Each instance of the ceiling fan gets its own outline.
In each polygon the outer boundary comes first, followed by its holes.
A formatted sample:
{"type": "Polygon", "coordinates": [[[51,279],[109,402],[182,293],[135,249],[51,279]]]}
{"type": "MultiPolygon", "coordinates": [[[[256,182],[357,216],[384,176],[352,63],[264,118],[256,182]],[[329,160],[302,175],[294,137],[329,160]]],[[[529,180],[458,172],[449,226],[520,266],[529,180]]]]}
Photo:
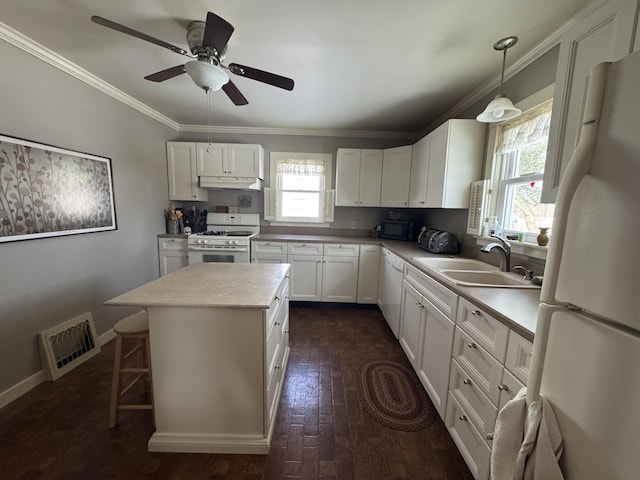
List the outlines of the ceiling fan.
{"type": "Polygon", "coordinates": [[[99,16],[92,16],[91,20],[95,23],[118,31],[146,41],[193,59],[184,64],[173,67],[148,75],[145,79],[156,82],[162,82],[182,74],[187,73],[198,86],[207,92],[222,89],[235,105],[247,105],[248,101],[232,81],[225,70],[237,75],[248,78],[290,91],[294,89],[294,81],[289,78],[247,66],[231,62],[228,66],[223,64],[229,40],[235,28],[228,22],[212,12],[208,12],[206,22],[196,21],[189,23],[187,31],[187,40],[190,52],[146,34],[99,16]]]}

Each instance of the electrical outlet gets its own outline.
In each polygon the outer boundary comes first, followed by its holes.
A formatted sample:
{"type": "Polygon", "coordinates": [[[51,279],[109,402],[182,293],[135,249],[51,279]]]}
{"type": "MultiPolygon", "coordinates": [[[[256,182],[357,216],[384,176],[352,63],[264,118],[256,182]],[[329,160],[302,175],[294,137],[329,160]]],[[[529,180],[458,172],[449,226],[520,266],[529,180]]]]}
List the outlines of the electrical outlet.
{"type": "Polygon", "coordinates": [[[356,229],[357,227],[357,222],[354,220],[352,220],[351,223],[351,229],[356,229]]]}

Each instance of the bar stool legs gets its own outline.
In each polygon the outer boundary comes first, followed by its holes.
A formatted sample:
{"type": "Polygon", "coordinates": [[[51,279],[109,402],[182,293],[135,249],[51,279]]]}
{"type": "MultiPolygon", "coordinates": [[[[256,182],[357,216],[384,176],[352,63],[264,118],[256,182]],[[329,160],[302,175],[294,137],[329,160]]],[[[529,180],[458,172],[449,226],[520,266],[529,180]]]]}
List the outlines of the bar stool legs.
{"type": "Polygon", "coordinates": [[[148,319],[146,311],[142,311],[119,320],[114,327],[116,338],[109,418],[109,427],[114,428],[117,423],[118,411],[123,410],[153,410],[153,390],[148,319]],[[148,403],[122,403],[122,397],[129,392],[134,386],[142,384],[149,398],[148,403]],[[123,387],[125,380],[129,382],[123,387]],[[136,365],[132,362],[137,359],[136,365]]]}

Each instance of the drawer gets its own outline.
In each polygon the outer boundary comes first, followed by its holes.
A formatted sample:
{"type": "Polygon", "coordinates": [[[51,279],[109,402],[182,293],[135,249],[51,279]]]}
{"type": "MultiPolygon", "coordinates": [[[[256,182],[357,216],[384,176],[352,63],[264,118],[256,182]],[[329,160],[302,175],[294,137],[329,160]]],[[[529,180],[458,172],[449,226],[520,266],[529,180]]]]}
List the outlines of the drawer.
{"type": "Polygon", "coordinates": [[[158,246],[159,250],[172,250],[187,251],[187,238],[166,238],[158,238],[158,246]]]}
{"type": "Polygon", "coordinates": [[[360,250],[360,245],[352,244],[324,244],[324,256],[359,256],[360,250]]]}
{"type": "Polygon", "coordinates": [[[405,280],[442,312],[451,320],[455,322],[458,300],[458,295],[430,277],[410,265],[405,264],[405,280]]]}
{"type": "Polygon", "coordinates": [[[449,388],[450,392],[464,409],[479,431],[483,438],[489,433],[493,432],[498,411],[496,407],[481,390],[459,364],[454,360],[452,360],[449,388]]]}
{"type": "Polygon", "coordinates": [[[476,479],[477,480],[487,480],[489,477],[490,461],[490,449],[485,439],[478,431],[469,419],[467,414],[454,397],[451,394],[448,401],[446,419],[446,426],[467,465],[476,479]]]}
{"type": "Polygon", "coordinates": [[[287,263],[287,259],[288,259],[287,255],[267,254],[253,254],[252,252],[251,259],[251,263],[263,263],[280,264],[287,263]]]}
{"type": "Polygon", "coordinates": [[[471,379],[475,384],[491,401],[494,405],[498,405],[500,392],[498,388],[502,379],[503,365],[499,362],[458,326],[456,329],[452,356],[458,363],[469,375],[471,379]]]}
{"type": "Polygon", "coordinates": [[[530,367],[532,352],[532,343],[511,330],[509,337],[505,366],[512,373],[523,383],[527,383],[530,367]]]}
{"type": "Polygon", "coordinates": [[[499,403],[499,410],[503,408],[505,404],[513,398],[521,389],[525,387],[525,384],[521,383],[515,376],[505,369],[503,372],[503,376],[502,381],[499,387],[500,392],[499,403]]]}
{"type": "Polygon", "coordinates": [[[277,364],[280,350],[280,328],[272,328],[268,334],[266,339],[265,362],[265,371],[267,379],[272,375],[277,364]]]}
{"type": "Polygon", "coordinates": [[[504,363],[509,333],[509,328],[474,305],[465,299],[460,297],[457,314],[457,323],[466,332],[473,337],[475,341],[496,358],[499,362],[504,363]]]}
{"type": "Polygon", "coordinates": [[[273,242],[255,241],[251,241],[251,254],[264,254],[287,255],[287,242],[273,242]]]}
{"type": "Polygon", "coordinates": [[[287,243],[287,251],[288,255],[323,255],[323,243],[287,243]]]}

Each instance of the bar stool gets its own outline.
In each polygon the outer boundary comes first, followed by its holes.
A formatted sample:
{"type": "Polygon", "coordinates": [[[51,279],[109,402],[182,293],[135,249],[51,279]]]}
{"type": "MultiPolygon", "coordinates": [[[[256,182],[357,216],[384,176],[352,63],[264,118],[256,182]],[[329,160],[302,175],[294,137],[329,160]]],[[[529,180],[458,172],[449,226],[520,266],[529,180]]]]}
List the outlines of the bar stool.
{"type": "Polygon", "coordinates": [[[149,326],[147,311],[142,311],[123,318],[116,322],[113,329],[116,335],[115,353],[109,417],[109,427],[114,428],[117,423],[117,415],[120,410],[153,410],[153,390],[150,351],[149,326]],[[149,403],[121,403],[121,397],[142,380],[149,399],[149,403]],[[126,366],[131,363],[130,358],[137,354],[138,362],[134,365],[126,366]],[[132,380],[122,389],[122,383],[125,376],[132,380]],[[129,350],[124,350],[123,346],[130,346],[127,344],[134,344],[129,350]]]}

